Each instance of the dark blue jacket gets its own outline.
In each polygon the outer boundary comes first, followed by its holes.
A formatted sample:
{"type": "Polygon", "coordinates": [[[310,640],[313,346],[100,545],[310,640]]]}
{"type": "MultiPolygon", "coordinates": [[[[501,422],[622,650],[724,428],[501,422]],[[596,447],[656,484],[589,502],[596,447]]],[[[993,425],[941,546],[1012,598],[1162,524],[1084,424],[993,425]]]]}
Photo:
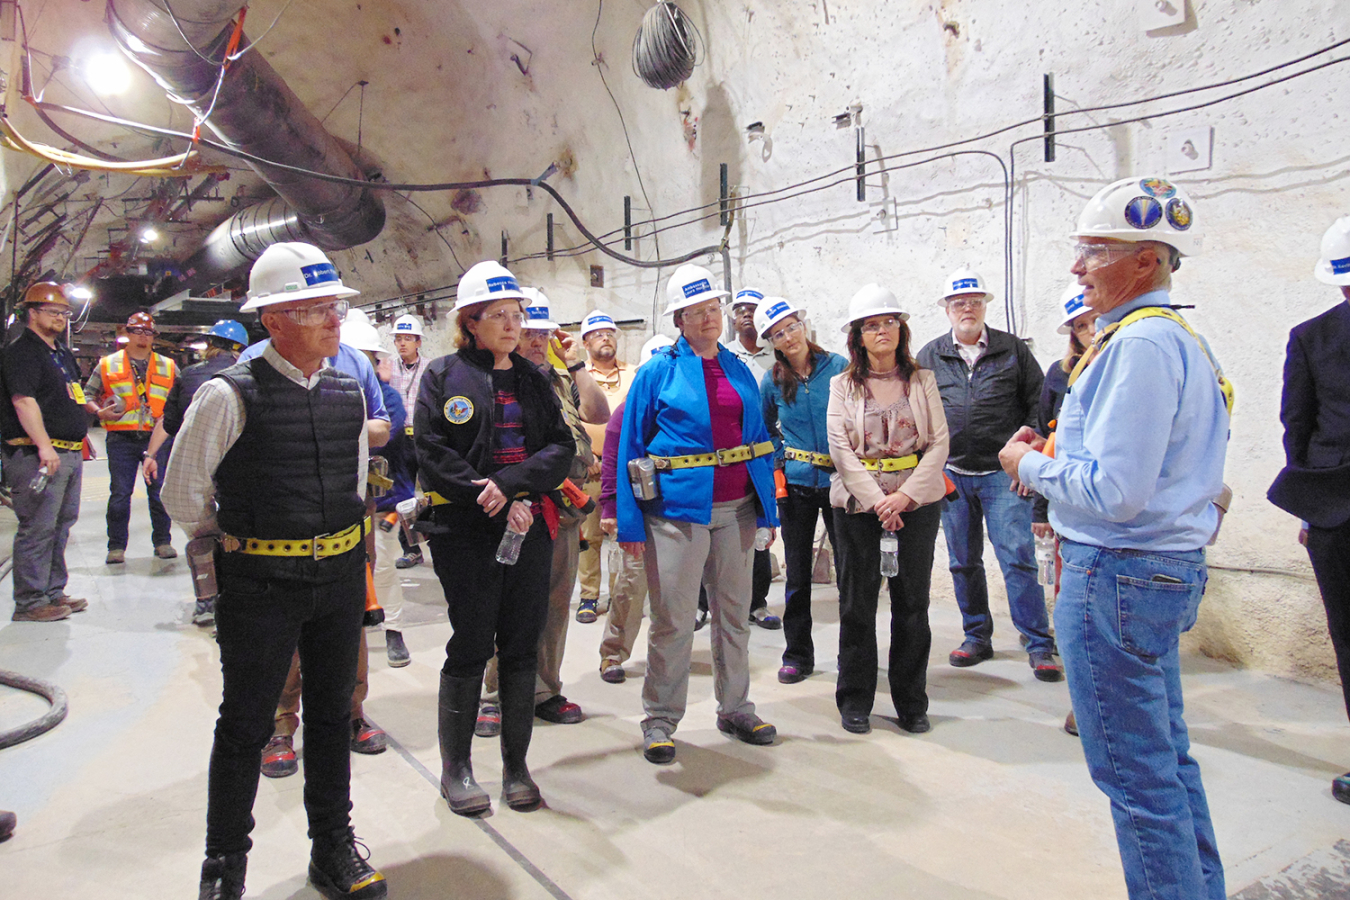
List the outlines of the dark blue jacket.
{"type": "Polygon", "coordinates": [[[804,383],[799,383],[794,403],[786,404],[780,387],[774,383],[771,370],[764,375],[760,386],[763,416],[777,448],[775,461],[783,468],[787,483],[803,487],[829,488],[831,471],[800,460],[785,460],[783,446],[830,455],[826,423],[831,379],[845,370],[848,362],[839,354],[824,352],[816,355],[811,374],[804,383]]]}

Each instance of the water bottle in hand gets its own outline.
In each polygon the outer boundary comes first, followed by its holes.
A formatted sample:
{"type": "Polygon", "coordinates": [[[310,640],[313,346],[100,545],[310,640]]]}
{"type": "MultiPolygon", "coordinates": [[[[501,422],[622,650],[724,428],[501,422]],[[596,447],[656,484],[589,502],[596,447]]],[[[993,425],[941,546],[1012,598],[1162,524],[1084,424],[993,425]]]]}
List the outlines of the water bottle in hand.
{"type": "Polygon", "coordinates": [[[768,548],[771,538],[771,533],[769,528],[765,527],[760,527],[756,529],[755,540],[755,551],[762,551],[768,548]]]}
{"type": "Polygon", "coordinates": [[[1054,584],[1055,566],[1055,539],[1053,533],[1043,537],[1039,536],[1035,537],[1035,556],[1038,571],[1037,582],[1042,585],[1050,585],[1054,584]]]}
{"type": "Polygon", "coordinates": [[[623,551],[618,542],[615,541],[610,544],[607,557],[608,569],[611,574],[619,572],[623,563],[623,551]]]}
{"type": "Polygon", "coordinates": [[[518,560],[522,544],[525,537],[523,533],[517,532],[508,526],[498,547],[495,558],[498,563],[505,565],[514,565],[518,560]]]}
{"type": "Polygon", "coordinates": [[[46,465],[39,467],[37,473],[29,483],[29,490],[34,493],[41,493],[45,490],[49,482],[49,474],[46,465]]]}
{"type": "Polygon", "coordinates": [[[882,575],[888,577],[896,576],[899,572],[898,551],[898,538],[895,532],[887,530],[882,533],[880,541],[880,570],[882,575]]]}

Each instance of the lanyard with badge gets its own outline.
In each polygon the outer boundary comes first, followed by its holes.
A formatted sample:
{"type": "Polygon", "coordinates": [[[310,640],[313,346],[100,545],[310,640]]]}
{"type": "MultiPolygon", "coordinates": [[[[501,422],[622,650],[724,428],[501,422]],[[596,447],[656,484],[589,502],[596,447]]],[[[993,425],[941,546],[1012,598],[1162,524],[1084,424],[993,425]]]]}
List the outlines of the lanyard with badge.
{"type": "Polygon", "coordinates": [[[67,354],[63,354],[61,350],[55,349],[49,349],[54,362],[60,370],[66,382],[67,393],[71,400],[82,406],[87,402],[79,377],[78,368],[73,374],[67,364],[67,354]]]}

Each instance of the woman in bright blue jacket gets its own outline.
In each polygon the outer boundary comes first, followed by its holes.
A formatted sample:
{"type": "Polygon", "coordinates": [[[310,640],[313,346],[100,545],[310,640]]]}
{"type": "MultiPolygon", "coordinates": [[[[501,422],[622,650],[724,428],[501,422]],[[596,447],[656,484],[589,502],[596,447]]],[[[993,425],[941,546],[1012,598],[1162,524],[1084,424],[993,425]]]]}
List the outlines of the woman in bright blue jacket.
{"type": "Polygon", "coordinates": [[[750,744],[772,744],[777,731],[758,717],[748,697],[749,675],[748,647],[752,560],[758,526],[772,539],[777,520],[773,496],[772,445],[759,408],[759,392],[749,368],[721,345],[723,291],[714,290],[711,271],[687,264],[678,268],[667,286],[667,310],[683,337],[640,367],[627,396],[617,465],[621,479],[630,473],[630,462],[652,460],[657,496],[639,501],[629,486],[617,492],[618,540],[629,555],[644,555],[652,615],[644,690],[643,755],[654,764],[670,763],[676,756],[672,736],[685,710],[699,585],[706,579],[712,616],[712,641],[718,729],[750,744]]]}
{"type": "Polygon", "coordinates": [[[783,619],[786,644],[777,680],[788,685],[806,679],[814,670],[811,605],[814,539],[818,514],[823,519],[832,549],[835,542],[829,487],[834,467],[831,461],[826,424],[830,379],[844,370],[848,362],[841,356],[824,350],[809,339],[804,311],[779,298],[769,298],[760,304],[755,315],[756,332],[774,348],[775,362],[760,384],[763,417],[778,446],[776,460],[783,473],[778,505],[782,528],[786,574],[785,607],[783,619]]]}

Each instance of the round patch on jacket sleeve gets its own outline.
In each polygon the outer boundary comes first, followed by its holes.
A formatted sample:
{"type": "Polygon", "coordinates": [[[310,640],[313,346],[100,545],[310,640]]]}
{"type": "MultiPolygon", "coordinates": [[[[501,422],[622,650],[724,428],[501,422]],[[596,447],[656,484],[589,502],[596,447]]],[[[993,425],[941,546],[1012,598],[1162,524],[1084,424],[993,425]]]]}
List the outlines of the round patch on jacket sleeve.
{"type": "Polygon", "coordinates": [[[469,421],[474,413],[474,406],[471,400],[464,396],[455,396],[446,401],[443,408],[445,418],[452,424],[461,425],[469,421]]]}

